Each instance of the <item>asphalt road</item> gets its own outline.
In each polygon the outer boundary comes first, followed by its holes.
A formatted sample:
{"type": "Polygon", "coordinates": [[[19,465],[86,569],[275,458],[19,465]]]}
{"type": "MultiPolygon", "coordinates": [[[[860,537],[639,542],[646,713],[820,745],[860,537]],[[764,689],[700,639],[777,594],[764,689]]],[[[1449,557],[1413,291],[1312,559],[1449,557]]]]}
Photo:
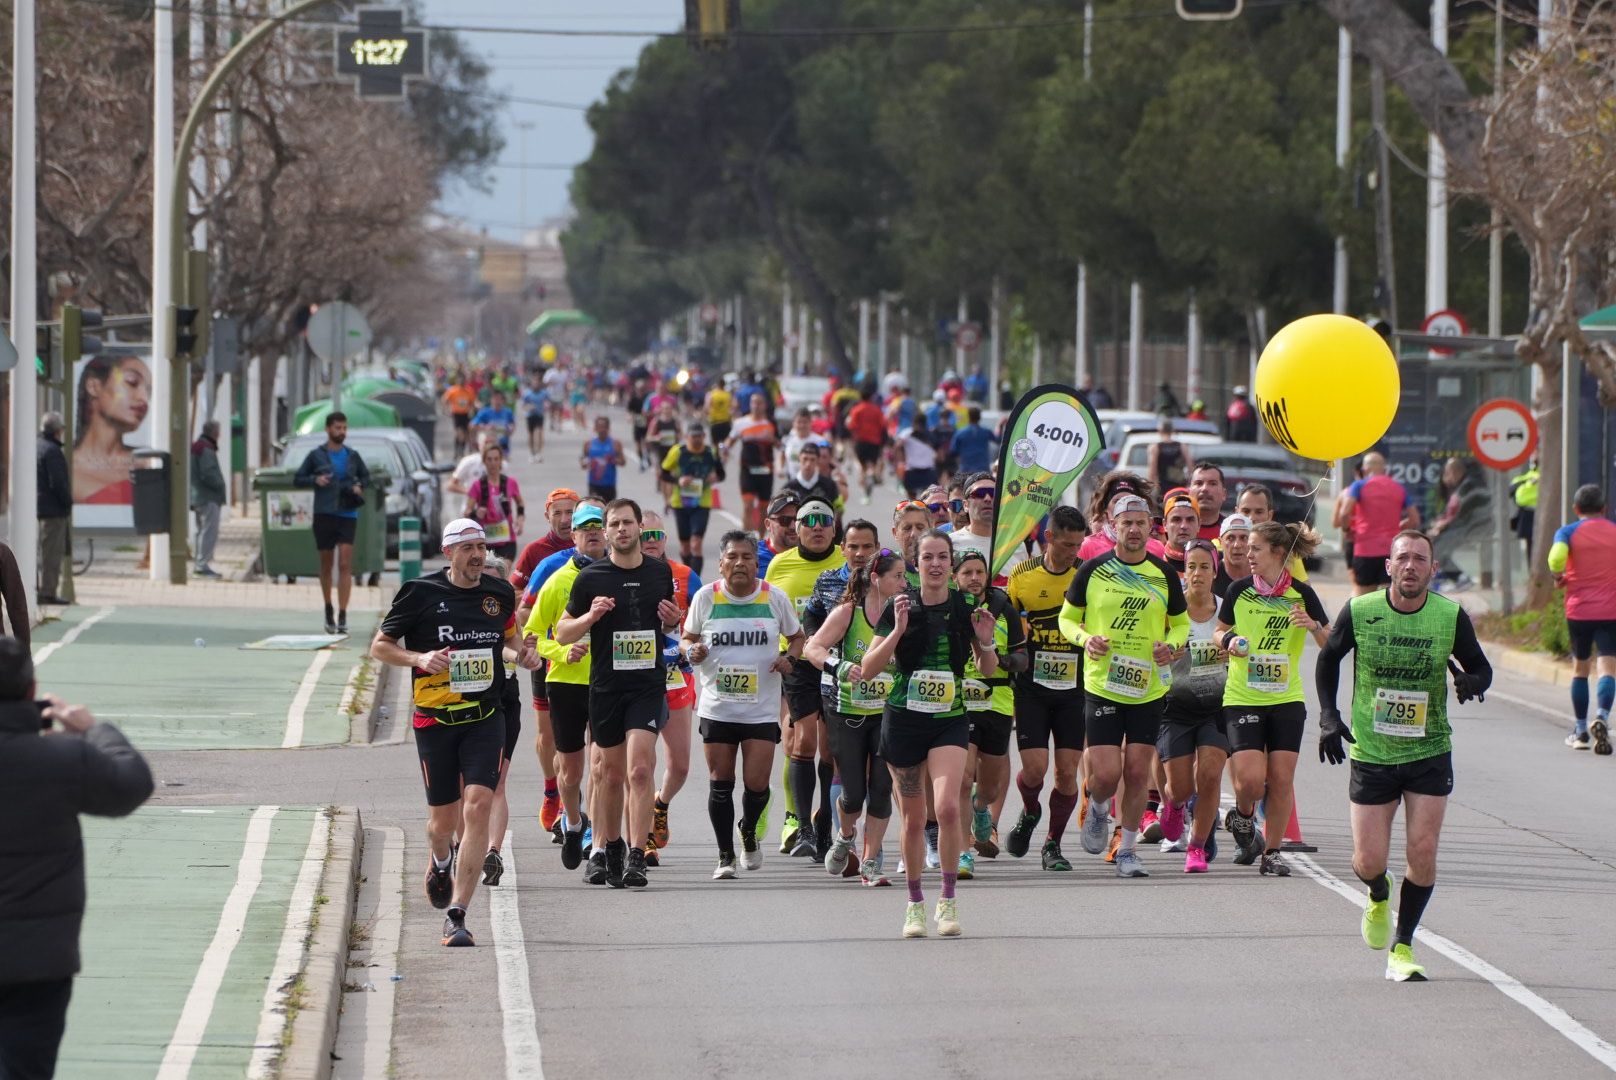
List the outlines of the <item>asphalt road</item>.
{"type": "MultiPolygon", "coordinates": [[[[1303,830],[1319,850],[1282,881],[1219,858],[1207,876],[1185,877],[1180,856],[1143,849],[1150,878],[1125,882],[1068,836],[1074,873],[1046,874],[1030,859],[979,860],[977,880],[960,884],[961,939],[901,940],[903,888],[871,890],[778,854],[779,798],[763,869],[732,882],[709,881],[716,851],[705,811],[706,780],[697,745],[689,783],[672,807],[672,844],[643,892],[584,886],[538,827],[539,771],[526,734],[510,780],[516,870],[498,890],[480,889],[468,921],[482,948],[450,952],[437,944],[441,919],[421,894],[424,810],[414,749],[407,739],[390,745],[300,750],[157,752],[167,802],[358,806],[371,839],[394,827],[403,830],[403,926],[397,957],[375,959],[374,981],[399,978],[391,1036],[391,1074],[377,1055],[346,1056],[338,1076],[729,1076],[814,1077],[902,1072],[943,1076],[1318,1075],[1599,1076],[1616,1070],[1616,941],[1605,911],[1616,890],[1616,761],[1563,748],[1563,691],[1501,675],[1487,701],[1454,708],[1457,781],[1444,832],[1438,883],[1424,925],[1447,943],[1416,943],[1432,982],[1406,985],[1383,982],[1384,957],[1361,944],[1347,828],[1346,767],[1327,768],[1305,751],[1296,781],[1303,830]]],[[[555,438],[542,465],[515,454],[514,471],[532,507],[551,486],[579,484],[576,434],[555,438]]],[[[629,465],[619,485],[626,495],[651,496],[651,478],[629,465]]],[[[382,1009],[348,1009],[344,1024],[386,1024],[382,1009]]],[[[367,845],[369,889],[382,875],[382,844],[367,845]]],[[[888,485],[870,512],[880,524],[896,495],[888,485]]],[[[366,931],[378,922],[374,898],[359,914],[366,931]]],[[[724,506],[739,507],[732,481],[724,506]]],[[[940,892],[928,874],[928,904],[940,892]]]]}

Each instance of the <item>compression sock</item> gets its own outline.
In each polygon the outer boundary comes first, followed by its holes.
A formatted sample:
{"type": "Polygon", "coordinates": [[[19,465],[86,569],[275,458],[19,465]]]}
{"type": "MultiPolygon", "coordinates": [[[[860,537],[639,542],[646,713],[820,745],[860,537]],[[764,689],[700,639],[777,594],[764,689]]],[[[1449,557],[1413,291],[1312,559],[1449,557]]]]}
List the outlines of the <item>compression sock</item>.
{"type": "Polygon", "coordinates": [[[1371,901],[1380,902],[1388,900],[1390,888],[1386,874],[1383,872],[1374,879],[1359,878],[1367,886],[1371,901]]]}
{"type": "Polygon", "coordinates": [[[1398,914],[1396,940],[1399,944],[1411,945],[1414,934],[1424,910],[1434,890],[1434,884],[1425,886],[1417,885],[1406,878],[1402,882],[1398,914]]]}
{"type": "Polygon", "coordinates": [[[769,788],[754,791],[744,788],[742,798],[742,811],[741,830],[748,835],[755,835],[756,826],[768,803],[770,795],[769,788]]]}
{"type": "Polygon", "coordinates": [[[944,871],[941,876],[942,878],[942,899],[954,899],[955,895],[957,878],[957,872],[944,871]]]}
{"type": "Polygon", "coordinates": [[[1571,697],[1576,731],[1580,733],[1587,731],[1587,716],[1589,704],[1589,693],[1588,678],[1584,676],[1578,677],[1574,676],[1571,681],[1571,697]]]}
{"type": "Polygon", "coordinates": [[[782,783],[784,791],[785,810],[786,814],[794,818],[798,817],[795,795],[791,781],[791,771],[792,759],[787,755],[782,762],[782,783]]]}
{"type": "Polygon", "coordinates": [[[804,828],[811,827],[817,774],[816,763],[812,760],[799,760],[794,758],[789,761],[789,788],[795,796],[795,802],[799,824],[804,828]]]}
{"type": "Polygon", "coordinates": [[[834,765],[831,761],[821,758],[818,763],[817,776],[819,787],[819,805],[814,818],[816,829],[822,834],[828,832],[832,823],[832,784],[834,776],[834,765]]]}
{"type": "Polygon", "coordinates": [[[693,574],[699,576],[704,564],[704,557],[699,554],[692,554],[686,560],[687,565],[689,566],[693,574]]]}
{"type": "Polygon", "coordinates": [[[1051,792],[1048,839],[1058,844],[1062,837],[1071,816],[1079,801],[1079,795],[1075,793],[1068,795],[1056,789],[1051,792]]]}
{"type": "Polygon", "coordinates": [[[1608,720],[1613,704],[1616,704],[1616,677],[1608,676],[1599,676],[1596,686],[1597,719],[1602,720],[1608,720]]]}
{"type": "Polygon", "coordinates": [[[733,856],[735,835],[734,824],[734,781],[709,780],[708,811],[720,853],[733,856]]]}
{"type": "Polygon", "coordinates": [[[1160,806],[1160,799],[1159,792],[1152,788],[1148,794],[1146,809],[1147,812],[1159,812],[1160,806]]]}
{"type": "Polygon", "coordinates": [[[1121,831],[1121,836],[1119,848],[1119,852],[1130,851],[1134,851],[1138,834],[1138,830],[1131,830],[1124,828],[1121,831]]]}
{"type": "Polygon", "coordinates": [[[558,797],[558,778],[551,777],[544,780],[543,789],[543,794],[545,798],[558,797]]]}
{"type": "Polygon", "coordinates": [[[1039,797],[1043,784],[1043,778],[1039,776],[1034,784],[1028,782],[1025,770],[1017,773],[1016,784],[1022,798],[1026,813],[1031,814],[1039,809],[1039,797]]]}
{"type": "Polygon", "coordinates": [[[923,903],[924,899],[922,891],[922,880],[917,869],[909,869],[906,863],[906,880],[909,901],[913,903],[923,903]]]}

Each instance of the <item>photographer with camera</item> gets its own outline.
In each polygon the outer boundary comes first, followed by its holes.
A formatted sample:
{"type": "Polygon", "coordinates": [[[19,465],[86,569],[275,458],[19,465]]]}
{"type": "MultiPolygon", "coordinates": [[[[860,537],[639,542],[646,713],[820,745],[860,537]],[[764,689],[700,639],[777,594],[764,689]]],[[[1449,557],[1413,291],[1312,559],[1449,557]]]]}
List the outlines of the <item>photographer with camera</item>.
{"type": "Polygon", "coordinates": [[[0,1076],[10,1080],[31,1080],[53,1076],[75,974],[80,969],[79,936],[86,898],[83,849],[78,815],[125,816],[141,806],[154,790],[149,765],[114,726],[96,722],[85,706],[69,705],[52,696],[36,702],[34,668],[28,650],[12,637],[0,637],[0,818],[12,826],[0,832],[0,930],[9,946],[0,956],[0,1076]]]}
{"type": "Polygon", "coordinates": [[[324,604],[324,627],[326,634],[347,634],[347,609],[353,583],[352,562],[359,510],[366,503],[366,490],[370,485],[370,473],[358,451],[344,446],[348,427],[346,415],[334,410],[325,419],[327,441],[309,451],[294,478],[295,487],[315,489],[312,529],[320,559],[319,577],[324,604]],[[334,577],[337,584],[338,608],[333,611],[332,586],[334,577]]]}

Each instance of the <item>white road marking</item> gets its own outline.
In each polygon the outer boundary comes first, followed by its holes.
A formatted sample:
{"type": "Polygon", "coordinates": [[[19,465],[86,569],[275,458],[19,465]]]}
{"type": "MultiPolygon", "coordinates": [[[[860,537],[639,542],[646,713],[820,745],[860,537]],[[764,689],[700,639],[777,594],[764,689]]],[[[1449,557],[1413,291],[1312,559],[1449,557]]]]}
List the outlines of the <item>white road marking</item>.
{"type": "MultiPolygon", "coordinates": [[[[1485,979],[1506,996],[1519,1003],[1610,1071],[1616,1072],[1616,1046],[1601,1038],[1574,1018],[1562,1008],[1537,994],[1512,976],[1449,939],[1424,928],[1416,930],[1416,938],[1447,958],[1485,979]]],[[[1345,884],[1305,855],[1287,852],[1287,858],[1313,880],[1362,908],[1366,901],[1366,891],[1345,884]]]]}
{"type": "Polygon", "coordinates": [[[330,847],[330,821],[328,812],[321,810],[315,814],[310,837],[291,895],[284,929],[264,996],[260,1018],[247,1075],[252,1080],[271,1076],[281,1049],[281,1039],[287,1020],[285,1005],[286,992],[301,971],[321,873],[330,847]]]}
{"type": "Polygon", "coordinates": [[[1529,708],[1557,719],[1569,719],[1567,710],[1553,708],[1532,700],[1521,697],[1490,687],[1485,693],[1490,697],[1496,697],[1516,705],[1529,708]]]}
{"type": "Polygon", "coordinates": [[[279,806],[260,806],[254,812],[249,822],[234,885],[225,902],[213,937],[201,961],[157,1075],[157,1080],[183,1080],[187,1077],[207,1027],[233,951],[241,937],[249,908],[260,883],[272,825],[279,806]]]}
{"type": "Polygon", "coordinates": [[[286,729],[281,748],[296,748],[302,744],[306,712],[320,676],[331,659],[332,651],[323,649],[317,651],[299,686],[288,710],[286,729]]]}
{"type": "Polygon", "coordinates": [[[395,1008],[396,984],[391,976],[396,975],[403,914],[403,858],[405,835],[400,827],[386,827],[380,874],[376,916],[371,929],[371,965],[375,974],[372,981],[375,996],[366,1002],[366,1027],[363,1059],[365,1080],[383,1080],[390,1075],[391,1045],[395,1008]]]}
{"type": "Polygon", "coordinates": [[[66,631],[58,641],[49,643],[34,652],[33,661],[36,667],[52,656],[56,652],[77,640],[87,629],[111,615],[115,611],[115,607],[107,606],[101,608],[93,614],[66,631]]]}
{"type": "Polygon", "coordinates": [[[716,508],[711,512],[731,523],[736,528],[745,530],[746,526],[742,520],[728,510],[721,508],[716,508]]]}
{"type": "Polygon", "coordinates": [[[506,1060],[506,1076],[512,1080],[543,1080],[541,1053],[524,938],[518,910],[517,873],[512,833],[507,831],[501,848],[506,870],[501,885],[485,890],[490,899],[490,919],[494,933],[506,1060]]]}
{"type": "Polygon", "coordinates": [[[213,814],[216,810],[201,808],[180,808],[179,813],[200,814],[213,814]]]}

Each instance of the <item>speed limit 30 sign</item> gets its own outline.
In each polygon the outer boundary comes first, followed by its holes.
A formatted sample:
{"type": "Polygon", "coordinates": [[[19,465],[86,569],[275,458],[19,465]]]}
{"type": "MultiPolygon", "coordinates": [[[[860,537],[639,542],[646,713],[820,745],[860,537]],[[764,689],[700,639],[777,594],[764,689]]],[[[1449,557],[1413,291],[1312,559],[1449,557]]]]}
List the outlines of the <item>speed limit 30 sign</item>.
{"type": "Polygon", "coordinates": [[[1482,464],[1497,470],[1513,469],[1527,462],[1537,447],[1538,429],[1530,409],[1519,402],[1509,399],[1496,399],[1480,405],[1472,416],[1468,428],[1468,443],[1475,456],[1482,464]]]}

